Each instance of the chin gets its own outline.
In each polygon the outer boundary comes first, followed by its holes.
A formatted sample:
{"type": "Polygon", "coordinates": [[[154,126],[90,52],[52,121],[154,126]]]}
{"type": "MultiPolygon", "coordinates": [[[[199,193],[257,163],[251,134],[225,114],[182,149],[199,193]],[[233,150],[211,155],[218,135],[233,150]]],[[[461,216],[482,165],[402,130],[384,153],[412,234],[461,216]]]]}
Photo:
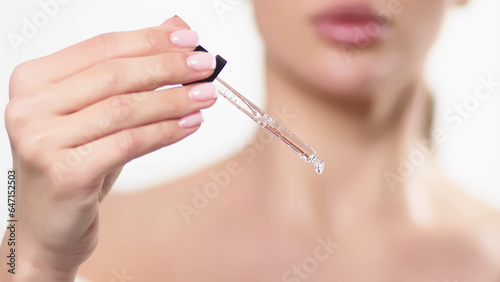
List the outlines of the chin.
{"type": "Polygon", "coordinates": [[[391,74],[391,69],[396,69],[387,62],[382,62],[376,58],[375,54],[359,54],[349,60],[345,59],[342,54],[330,54],[327,56],[317,56],[306,65],[296,69],[297,71],[296,75],[301,78],[297,79],[309,88],[314,89],[319,93],[323,93],[330,96],[361,98],[372,96],[377,90],[388,83],[390,77],[396,76],[391,74]]]}

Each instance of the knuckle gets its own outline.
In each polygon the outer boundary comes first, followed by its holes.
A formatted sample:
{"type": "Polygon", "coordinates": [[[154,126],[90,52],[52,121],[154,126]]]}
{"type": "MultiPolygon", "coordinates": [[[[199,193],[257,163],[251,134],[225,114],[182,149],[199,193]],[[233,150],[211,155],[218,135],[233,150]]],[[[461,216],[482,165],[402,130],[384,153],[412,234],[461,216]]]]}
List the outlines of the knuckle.
{"type": "Polygon", "coordinates": [[[158,131],[159,131],[161,138],[162,141],[169,141],[169,142],[173,140],[175,136],[174,131],[175,133],[175,128],[173,127],[171,122],[167,121],[160,121],[162,122],[158,122],[157,125],[159,129],[158,131]]]}
{"type": "Polygon", "coordinates": [[[10,100],[6,106],[4,115],[7,131],[11,134],[33,124],[33,122],[40,122],[36,118],[46,110],[44,107],[40,107],[40,105],[46,103],[46,99],[47,95],[50,95],[49,90],[42,90],[41,92],[31,96],[16,97],[10,100]]]}
{"type": "Polygon", "coordinates": [[[144,75],[143,80],[141,85],[143,90],[149,89],[151,85],[160,85],[165,76],[166,71],[162,64],[158,64],[156,65],[149,65],[145,66],[144,71],[144,75]]]}
{"type": "Polygon", "coordinates": [[[163,104],[165,113],[166,112],[177,113],[180,113],[185,112],[186,104],[183,98],[179,95],[178,95],[172,94],[174,95],[167,95],[163,97],[166,100],[161,104],[163,104]]]}
{"type": "Polygon", "coordinates": [[[7,131],[10,134],[14,133],[18,129],[24,125],[30,116],[30,109],[23,100],[19,99],[11,99],[7,105],[5,111],[5,123],[7,131]]]}
{"type": "Polygon", "coordinates": [[[117,59],[109,60],[102,63],[98,65],[93,73],[93,78],[106,89],[109,91],[113,91],[117,86],[120,81],[120,76],[122,69],[117,59]]]}
{"type": "Polygon", "coordinates": [[[118,133],[116,137],[116,146],[118,150],[122,153],[126,155],[135,155],[139,150],[141,145],[138,137],[133,130],[123,130],[118,133]]]}
{"type": "Polygon", "coordinates": [[[29,62],[24,62],[16,66],[11,75],[9,82],[9,98],[11,99],[19,95],[19,94],[21,87],[30,81],[30,70],[31,68],[29,62]]]}
{"type": "Polygon", "coordinates": [[[128,100],[132,107],[132,108],[140,106],[138,105],[148,99],[148,94],[150,93],[144,92],[134,92],[136,93],[129,94],[129,100],[128,100]]]}
{"type": "Polygon", "coordinates": [[[125,120],[132,114],[132,106],[130,102],[125,95],[120,95],[118,96],[114,96],[108,99],[106,106],[107,117],[113,122],[117,122],[125,120]]]}
{"type": "Polygon", "coordinates": [[[105,33],[107,34],[102,34],[95,37],[91,40],[89,42],[89,48],[95,52],[96,54],[100,54],[104,56],[105,58],[109,58],[112,57],[113,51],[115,48],[117,41],[117,34],[115,33],[105,33]]]}
{"type": "Polygon", "coordinates": [[[176,77],[175,76],[175,74],[179,72],[181,68],[179,64],[175,61],[173,56],[170,54],[162,54],[160,57],[159,64],[157,68],[159,71],[158,75],[161,77],[170,78],[176,77]]]}
{"type": "Polygon", "coordinates": [[[141,46],[146,52],[151,53],[156,53],[160,51],[163,45],[164,40],[160,37],[158,31],[157,33],[156,29],[148,28],[150,29],[144,29],[140,38],[141,42],[141,46]]]}
{"type": "Polygon", "coordinates": [[[22,108],[18,106],[18,103],[14,100],[10,100],[8,104],[6,106],[4,116],[7,132],[11,133],[16,126],[17,122],[23,117],[22,110],[22,108]]]}

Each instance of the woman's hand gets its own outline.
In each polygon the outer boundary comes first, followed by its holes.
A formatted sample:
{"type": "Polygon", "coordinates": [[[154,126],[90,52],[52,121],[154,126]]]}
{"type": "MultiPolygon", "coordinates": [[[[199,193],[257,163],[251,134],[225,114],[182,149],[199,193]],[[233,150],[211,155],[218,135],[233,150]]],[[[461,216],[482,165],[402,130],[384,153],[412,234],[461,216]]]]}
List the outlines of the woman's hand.
{"type": "MultiPolygon", "coordinates": [[[[180,18],[173,17],[160,26],[137,31],[105,34],[80,43],[48,56],[21,64],[12,75],[10,87],[10,98],[5,118],[11,144],[18,188],[16,196],[18,221],[17,236],[17,275],[9,275],[3,268],[0,277],[30,281],[72,281],[80,264],[88,258],[96,247],[98,235],[98,206],[118,176],[123,165],[135,158],[176,142],[196,131],[202,120],[199,110],[210,106],[215,102],[216,91],[211,83],[198,84],[155,91],[160,86],[183,84],[206,78],[212,74],[215,63],[213,56],[203,52],[193,52],[198,38],[180,18]]],[[[4,240],[1,256],[7,255],[7,247],[4,240]]]]}

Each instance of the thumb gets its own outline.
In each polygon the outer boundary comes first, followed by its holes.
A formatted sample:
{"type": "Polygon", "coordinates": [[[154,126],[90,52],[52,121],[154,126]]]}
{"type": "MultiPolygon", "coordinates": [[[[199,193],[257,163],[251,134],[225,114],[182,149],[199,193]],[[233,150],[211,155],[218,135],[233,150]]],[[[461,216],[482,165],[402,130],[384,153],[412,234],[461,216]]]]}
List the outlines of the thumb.
{"type": "Polygon", "coordinates": [[[176,14],[174,17],[170,18],[163,23],[162,22],[161,26],[165,26],[174,27],[185,29],[190,29],[189,25],[183,20],[178,16],[176,14]]]}

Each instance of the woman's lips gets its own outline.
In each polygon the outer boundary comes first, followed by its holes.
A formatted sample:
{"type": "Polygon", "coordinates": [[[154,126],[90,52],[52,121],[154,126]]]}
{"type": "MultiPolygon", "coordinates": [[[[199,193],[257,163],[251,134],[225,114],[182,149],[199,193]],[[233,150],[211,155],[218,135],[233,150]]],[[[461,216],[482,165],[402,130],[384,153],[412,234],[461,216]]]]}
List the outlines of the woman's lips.
{"type": "Polygon", "coordinates": [[[378,41],[383,35],[386,25],[375,13],[373,10],[365,6],[340,6],[334,7],[314,18],[313,22],[316,30],[321,37],[330,41],[345,45],[361,48],[367,47],[378,41]]]}

